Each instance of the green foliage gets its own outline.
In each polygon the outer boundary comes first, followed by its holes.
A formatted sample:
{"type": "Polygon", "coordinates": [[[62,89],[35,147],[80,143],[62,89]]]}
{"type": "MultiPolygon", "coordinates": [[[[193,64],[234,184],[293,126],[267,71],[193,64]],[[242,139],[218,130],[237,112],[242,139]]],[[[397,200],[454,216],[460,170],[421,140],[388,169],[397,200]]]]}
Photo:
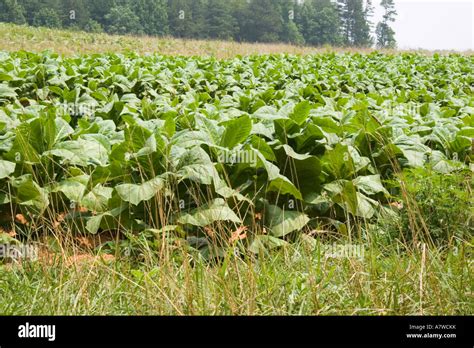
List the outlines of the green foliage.
{"type": "MultiPolygon", "coordinates": [[[[64,27],[94,32],[106,31],[115,34],[143,34],[160,36],[171,35],[177,37],[199,39],[215,38],[213,39],[259,42],[284,42],[300,45],[307,43],[313,45],[338,45],[371,46],[373,42],[370,32],[372,25],[370,21],[373,11],[370,0],[364,9],[362,0],[351,1],[341,0],[338,7],[332,0],[308,0],[304,2],[289,0],[129,0],[38,0],[0,0],[0,21],[51,27],[64,27]]],[[[386,23],[396,14],[389,10],[384,18],[384,25],[378,28],[387,42],[384,47],[391,44],[390,31],[386,23]]]]}
{"type": "Polygon", "coordinates": [[[168,19],[168,15],[166,9],[167,4],[166,0],[138,0],[133,3],[134,14],[135,12],[143,28],[144,33],[148,35],[152,35],[163,36],[169,34],[168,19]]]}
{"type": "Polygon", "coordinates": [[[96,21],[92,19],[88,20],[84,27],[84,30],[93,33],[99,33],[103,32],[103,27],[96,21]]]}
{"type": "MultiPolygon", "coordinates": [[[[209,29],[209,21],[211,18],[209,16],[207,0],[194,0],[190,2],[188,16],[185,20],[191,20],[190,27],[190,31],[183,36],[199,39],[205,39],[211,36],[209,29]]],[[[213,33],[212,36],[214,36],[218,33],[213,33]]]]}
{"type": "Polygon", "coordinates": [[[418,168],[405,171],[400,179],[405,183],[406,193],[398,198],[403,206],[399,220],[393,221],[389,227],[395,235],[401,232],[407,240],[412,240],[414,236],[420,233],[423,224],[425,224],[433,241],[439,243],[443,243],[447,241],[468,240],[474,233],[473,209],[474,205],[472,190],[473,180],[472,172],[468,171],[452,172],[448,174],[438,173],[426,168],[418,168]],[[416,213],[413,217],[409,213],[410,208],[415,209],[416,213]],[[416,225],[420,229],[415,231],[416,225]]]}
{"type": "Polygon", "coordinates": [[[143,33],[143,28],[140,22],[140,18],[134,13],[130,7],[126,6],[118,6],[111,8],[110,12],[105,16],[105,19],[107,24],[106,28],[107,32],[114,34],[124,34],[128,33],[135,34],[139,34],[143,33]]]}
{"type": "Polygon", "coordinates": [[[381,48],[395,48],[396,44],[395,33],[388,23],[394,22],[396,17],[397,13],[395,9],[395,5],[393,0],[382,0],[381,5],[384,9],[384,13],[383,20],[377,24],[376,30],[377,42],[377,46],[381,48]]]}
{"type": "Polygon", "coordinates": [[[60,18],[58,14],[54,9],[48,8],[41,8],[35,15],[33,19],[33,25],[38,26],[42,26],[52,28],[60,28],[62,24],[60,18]]]}
{"type": "Polygon", "coordinates": [[[232,16],[232,10],[231,3],[227,1],[225,2],[218,0],[209,0],[208,5],[208,16],[207,31],[213,37],[224,40],[231,40],[238,31],[238,23],[236,19],[232,16]]]}
{"type": "Polygon", "coordinates": [[[17,24],[26,24],[25,14],[25,10],[23,6],[15,0],[0,0],[0,22],[9,22],[17,24]]]}
{"type": "MultiPolygon", "coordinates": [[[[211,229],[223,241],[229,240],[231,231],[249,228],[243,246],[260,251],[263,244],[274,246],[290,242],[322,225],[335,234],[353,233],[354,226],[372,225],[394,213],[391,204],[403,190],[427,196],[419,198],[420,218],[426,218],[434,239],[447,240],[453,234],[437,221],[447,221],[457,208],[469,211],[461,193],[470,189],[468,184],[457,191],[447,186],[433,187],[430,181],[462,170],[469,171],[472,165],[472,59],[459,55],[429,57],[413,54],[394,56],[379,54],[287,56],[254,56],[224,60],[212,58],[123,55],[110,54],[63,58],[51,53],[39,54],[19,52],[0,55],[0,206],[3,211],[22,211],[39,226],[50,218],[47,214],[67,214],[65,226],[90,232],[115,231],[137,235],[175,225],[188,238],[209,239],[202,234],[211,229]],[[428,167],[434,172],[423,181],[409,177],[408,182],[421,182],[421,188],[391,182],[403,170],[428,167]],[[433,191],[441,201],[425,202],[433,191]]],[[[420,223],[413,223],[413,214],[419,214],[407,200],[412,238],[418,238],[420,223]]],[[[395,211],[403,220],[404,211],[395,211]]],[[[455,231],[462,230],[460,221],[455,231]]]]}
{"type": "Polygon", "coordinates": [[[192,21],[191,2],[184,0],[169,0],[168,5],[168,11],[167,16],[169,20],[169,27],[172,35],[176,37],[191,37],[192,27],[192,21]]]}
{"type": "Polygon", "coordinates": [[[395,32],[393,30],[388,24],[383,22],[379,22],[377,25],[376,29],[377,43],[377,47],[382,48],[396,48],[395,32]]]}
{"type": "Polygon", "coordinates": [[[278,41],[283,28],[283,20],[281,14],[281,8],[279,8],[278,4],[273,4],[271,0],[259,0],[257,1],[251,1],[245,12],[245,18],[241,26],[244,40],[252,42],[274,42],[278,41]]]}
{"type": "Polygon", "coordinates": [[[63,26],[70,27],[81,28],[86,29],[89,23],[89,30],[87,31],[97,32],[96,28],[90,28],[91,22],[90,24],[91,19],[87,2],[86,0],[63,0],[59,3],[61,3],[59,13],[62,20],[63,26]]]}
{"type": "Polygon", "coordinates": [[[370,31],[370,24],[367,15],[368,15],[367,8],[364,8],[364,4],[363,0],[338,0],[340,17],[342,22],[343,39],[345,45],[363,47],[371,46],[372,42],[370,31]]]}
{"type": "Polygon", "coordinates": [[[283,31],[281,36],[283,41],[294,44],[298,45],[302,45],[306,42],[303,36],[299,31],[297,26],[293,21],[289,21],[284,24],[283,31]]]}

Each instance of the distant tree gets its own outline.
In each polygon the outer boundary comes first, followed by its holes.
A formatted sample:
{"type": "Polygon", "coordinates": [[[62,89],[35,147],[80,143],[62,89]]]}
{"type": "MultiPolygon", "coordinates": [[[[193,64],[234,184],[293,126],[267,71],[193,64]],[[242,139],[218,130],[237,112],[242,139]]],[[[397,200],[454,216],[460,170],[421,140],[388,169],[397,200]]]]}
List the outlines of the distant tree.
{"type": "Polygon", "coordinates": [[[104,29],[107,25],[105,17],[110,11],[110,9],[116,6],[116,0],[86,0],[87,5],[90,16],[93,20],[100,24],[104,29]]]}
{"type": "Polygon", "coordinates": [[[90,17],[89,11],[85,0],[62,0],[60,4],[60,11],[59,15],[62,20],[63,26],[71,26],[75,27],[84,28],[89,21],[90,17]]]}
{"type": "Polygon", "coordinates": [[[103,28],[101,24],[98,22],[92,19],[89,19],[87,23],[84,26],[84,30],[88,32],[95,33],[99,33],[103,32],[103,28]]]}
{"type": "Polygon", "coordinates": [[[377,47],[382,48],[395,48],[396,46],[395,33],[388,23],[394,22],[397,14],[393,0],[382,0],[381,5],[385,11],[382,21],[377,24],[376,32],[377,40],[377,47]]]}
{"type": "Polygon", "coordinates": [[[275,42],[279,40],[283,25],[283,20],[281,16],[281,10],[277,2],[270,0],[249,0],[250,2],[248,7],[246,10],[246,18],[243,24],[243,36],[247,41],[256,42],[275,42]]]}
{"type": "Polygon", "coordinates": [[[342,33],[343,43],[348,46],[352,41],[352,32],[353,22],[351,17],[350,8],[350,0],[337,0],[337,6],[340,19],[341,22],[340,29],[342,33]]]}
{"type": "Polygon", "coordinates": [[[302,45],[306,42],[303,36],[300,32],[297,26],[294,21],[288,21],[290,22],[285,23],[283,29],[282,35],[282,40],[286,42],[298,45],[302,45]]]}
{"type": "Polygon", "coordinates": [[[229,0],[229,4],[231,8],[232,17],[237,21],[238,29],[234,35],[234,39],[241,41],[247,41],[246,34],[246,27],[248,19],[248,8],[249,4],[247,0],[229,0]]]}
{"type": "Polygon", "coordinates": [[[369,29],[369,37],[370,45],[368,46],[373,46],[375,42],[373,34],[372,34],[374,30],[374,24],[372,20],[374,16],[374,10],[375,12],[374,6],[372,2],[372,0],[366,0],[365,13],[364,11],[365,17],[365,19],[369,29]]]}
{"type": "Polygon", "coordinates": [[[296,18],[298,10],[298,3],[293,0],[278,0],[281,2],[279,3],[282,13],[281,15],[283,20],[282,31],[280,36],[280,40],[286,42],[301,45],[305,43],[305,40],[298,27],[296,23],[296,18]]]}
{"type": "Polygon", "coordinates": [[[364,9],[363,0],[337,0],[338,8],[341,20],[341,27],[343,34],[343,41],[345,45],[352,46],[371,46],[373,40],[370,33],[370,25],[367,20],[366,13],[364,9]]]}
{"type": "Polygon", "coordinates": [[[33,19],[33,25],[38,26],[40,26],[52,28],[59,28],[63,25],[62,24],[61,20],[57,12],[52,8],[43,7],[36,14],[33,19]]]}
{"type": "Polygon", "coordinates": [[[327,44],[334,45],[340,45],[342,42],[341,29],[341,23],[337,9],[333,3],[329,0],[311,0],[304,3],[301,15],[302,32],[307,43],[318,46],[327,44]]]}
{"type": "Polygon", "coordinates": [[[322,45],[327,44],[334,45],[338,45],[342,44],[342,39],[340,30],[341,22],[336,7],[331,0],[317,0],[315,6],[316,14],[315,12],[317,26],[315,29],[318,37],[317,44],[322,45]]]}
{"type": "Polygon", "coordinates": [[[106,31],[113,34],[125,34],[129,33],[134,34],[143,34],[143,28],[140,23],[140,19],[132,10],[129,6],[116,6],[111,8],[109,13],[105,17],[107,25],[106,27],[106,31]]]}
{"type": "Polygon", "coordinates": [[[365,13],[365,18],[369,26],[370,30],[372,30],[374,26],[374,24],[372,21],[372,19],[374,15],[374,6],[372,2],[372,0],[366,0],[365,13]]]}
{"type": "Polygon", "coordinates": [[[185,36],[197,39],[205,39],[209,37],[208,16],[207,10],[208,10],[207,0],[187,0],[189,3],[191,18],[190,29],[185,36]]]}
{"type": "Polygon", "coordinates": [[[318,25],[316,22],[316,11],[314,1],[310,0],[311,1],[305,1],[303,5],[298,18],[298,22],[300,30],[305,39],[306,43],[313,45],[318,45],[316,43],[319,39],[317,35],[315,34],[317,30],[318,25]]]}
{"type": "Polygon", "coordinates": [[[210,0],[208,4],[208,18],[207,22],[209,35],[214,38],[225,40],[230,40],[234,38],[238,34],[239,30],[237,19],[233,17],[232,12],[231,4],[229,2],[218,0],[210,0]]]}
{"type": "Polygon", "coordinates": [[[370,32],[370,25],[367,19],[366,14],[363,3],[363,0],[350,0],[352,5],[351,8],[351,15],[353,19],[353,27],[352,40],[351,44],[358,47],[369,47],[373,45],[373,39],[370,32]]]}
{"type": "Polygon", "coordinates": [[[177,37],[190,37],[192,32],[192,13],[189,1],[185,0],[168,0],[168,16],[170,32],[172,36],[177,37]]]}
{"type": "Polygon", "coordinates": [[[133,3],[133,9],[135,14],[137,15],[145,33],[149,35],[154,35],[163,36],[169,33],[168,17],[167,8],[167,0],[135,0],[133,3]]]}
{"type": "Polygon", "coordinates": [[[26,22],[25,14],[25,10],[23,6],[16,0],[0,0],[0,21],[4,22],[8,22],[18,24],[25,24],[26,22]]]}

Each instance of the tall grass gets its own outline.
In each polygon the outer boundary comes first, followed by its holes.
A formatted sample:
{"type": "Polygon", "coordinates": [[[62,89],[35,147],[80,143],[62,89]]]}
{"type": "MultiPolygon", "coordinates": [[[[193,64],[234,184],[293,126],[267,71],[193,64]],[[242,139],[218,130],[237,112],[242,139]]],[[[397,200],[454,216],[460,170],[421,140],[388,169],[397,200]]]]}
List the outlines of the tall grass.
{"type": "Polygon", "coordinates": [[[314,248],[301,243],[255,258],[236,257],[232,254],[221,264],[210,264],[198,256],[181,249],[165,262],[155,263],[153,257],[147,256],[139,264],[120,257],[111,262],[99,257],[76,258],[71,264],[67,257],[59,258],[52,264],[38,263],[4,266],[0,270],[0,314],[37,315],[45,314],[68,315],[101,315],[105,314],[128,315],[224,315],[421,315],[472,314],[472,257],[466,249],[473,245],[464,244],[457,250],[427,248],[423,245],[409,251],[400,243],[389,248],[374,243],[369,246],[363,259],[338,259],[326,258],[318,243],[314,248]]]}
{"type": "MultiPolygon", "coordinates": [[[[13,25],[13,24],[0,23],[0,50],[12,51],[25,50],[32,52],[41,52],[47,50],[66,55],[115,52],[120,53],[132,51],[142,54],[153,53],[159,53],[163,55],[208,56],[213,56],[224,59],[240,55],[285,53],[292,54],[310,54],[328,52],[349,52],[370,53],[374,49],[362,48],[315,47],[304,47],[286,44],[243,43],[224,41],[214,41],[177,39],[168,37],[162,38],[142,36],[124,36],[93,33],[13,25]]],[[[387,53],[394,53],[399,52],[394,50],[382,50],[387,53]]],[[[417,50],[421,53],[432,54],[428,51],[417,50]]],[[[470,50],[465,54],[473,54],[470,50]]]]}

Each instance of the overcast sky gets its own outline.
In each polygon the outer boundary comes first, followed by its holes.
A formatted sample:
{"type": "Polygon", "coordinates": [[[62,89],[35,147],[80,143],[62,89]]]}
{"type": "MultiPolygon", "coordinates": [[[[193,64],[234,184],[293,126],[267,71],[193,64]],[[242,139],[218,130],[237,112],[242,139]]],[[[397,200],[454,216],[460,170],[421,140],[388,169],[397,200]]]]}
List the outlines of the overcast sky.
{"type": "MultiPolygon", "coordinates": [[[[396,35],[399,49],[418,48],[430,49],[465,50],[474,50],[474,0],[395,0],[398,15],[397,20],[393,25],[396,35]]],[[[376,6],[375,19],[378,23],[384,11],[379,6],[381,0],[374,0],[373,2],[376,6]]]]}

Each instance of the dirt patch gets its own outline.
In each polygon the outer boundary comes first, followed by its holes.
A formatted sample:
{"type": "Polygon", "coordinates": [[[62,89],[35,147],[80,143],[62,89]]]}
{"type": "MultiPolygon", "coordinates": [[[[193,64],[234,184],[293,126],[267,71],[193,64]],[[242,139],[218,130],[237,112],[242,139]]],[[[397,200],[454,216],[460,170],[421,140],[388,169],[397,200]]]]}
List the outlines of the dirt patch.
{"type": "Polygon", "coordinates": [[[68,257],[65,261],[65,266],[69,268],[72,267],[80,268],[84,266],[91,266],[100,263],[107,264],[115,261],[115,256],[108,254],[90,255],[92,254],[78,254],[80,255],[75,255],[68,257]]]}
{"type": "Polygon", "coordinates": [[[90,250],[96,249],[105,243],[117,240],[117,234],[110,232],[105,232],[95,235],[78,236],[74,239],[77,244],[81,249],[90,250]]]}

